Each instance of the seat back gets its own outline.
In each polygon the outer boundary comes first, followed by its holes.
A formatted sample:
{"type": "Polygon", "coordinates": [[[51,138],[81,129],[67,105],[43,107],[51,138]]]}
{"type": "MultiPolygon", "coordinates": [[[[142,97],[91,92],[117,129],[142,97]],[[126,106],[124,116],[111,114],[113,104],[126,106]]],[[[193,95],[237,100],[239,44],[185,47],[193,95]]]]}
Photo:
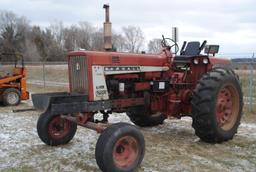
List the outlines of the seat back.
{"type": "Polygon", "coordinates": [[[201,54],[200,53],[200,42],[188,42],[188,43],[184,51],[180,53],[182,54],[181,55],[193,56],[201,54]]]}

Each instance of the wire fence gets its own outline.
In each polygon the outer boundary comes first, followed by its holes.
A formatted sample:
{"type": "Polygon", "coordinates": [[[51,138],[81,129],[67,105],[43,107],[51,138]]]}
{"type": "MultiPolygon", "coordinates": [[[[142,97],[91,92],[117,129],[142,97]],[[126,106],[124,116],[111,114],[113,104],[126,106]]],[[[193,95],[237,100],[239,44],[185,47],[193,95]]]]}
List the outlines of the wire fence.
{"type": "Polygon", "coordinates": [[[256,75],[256,71],[255,64],[250,64],[244,63],[246,64],[241,63],[241,68],[237,69],[235,69],[235,71],[239,76],[242,87],[243,94],[244,98],[244,109],[247,111],[252,112],[256,112],[256,75]]]}

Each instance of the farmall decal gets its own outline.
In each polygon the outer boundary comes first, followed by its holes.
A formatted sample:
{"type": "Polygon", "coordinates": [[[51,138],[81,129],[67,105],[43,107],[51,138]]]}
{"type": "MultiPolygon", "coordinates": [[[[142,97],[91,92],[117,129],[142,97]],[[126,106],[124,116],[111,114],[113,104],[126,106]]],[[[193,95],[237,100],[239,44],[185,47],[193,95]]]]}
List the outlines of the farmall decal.
{"type": "Polygon", "coordinates": [[[147,72],[164,71],[170,70],[169,69],[169,67],[165,66],[164,67],[152,66],[105,66],[104,69],[104,73],[105,75],[120,74],[132,73],[147,72]]]}
{"type": "Polygon", "coordinates": [[[140,68],[140,66],[106,66],[105,65],[104,70],[105,75],[118,74],[132,73],[136,73],[141,71],[140,68]]]}
{"type": "Polygon", "coordinates": [[[107,71],[140,71],[140,67],[138,66],[116,66],[112,67],[104,67],[104,71],[106,72],[107,71]]]}

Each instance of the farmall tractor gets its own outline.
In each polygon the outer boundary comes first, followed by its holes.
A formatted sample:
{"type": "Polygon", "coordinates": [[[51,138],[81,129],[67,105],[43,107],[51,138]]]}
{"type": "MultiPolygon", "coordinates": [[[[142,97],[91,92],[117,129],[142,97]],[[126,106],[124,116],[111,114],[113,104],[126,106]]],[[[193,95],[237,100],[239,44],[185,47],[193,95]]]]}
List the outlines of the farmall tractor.
{"type": "Polygon", "coordinates": [[[77,125],[92,129],[101,134],[96,145],[95,155],[98,166],[103,172],[126,172],[135,171],[142,161],[145,150],[145,143],[144,138],[138,127],[151,127],[161,124],[169,117],[180,118],[184,116],[190,116],[193,120],[192,126],[196,134],[201,140],[211,143],[219,143],[232,139],[237,131],[242,113],[243,102],[241,89],[237,75],[229,68],[224,66],[230,64],[230,60],[213,57],[219,47],[215,45],[207,45],[205,40],[201,46],[199,42],[190,42],[182,46],[180,55],[174,56],[171,51],[172,47],[178,45],[170,39],[163,37],[162,43],[163,49],[161,54],[138,54],[111,52],[77,51],[68,53],[69,80],[70,92],[64,93],[32,94],[34,106],[43,112],[38,119],[37,129],[40,139],[47,145],[54,146],[66,144],[73,139],[77,129],[77,125]],[[108,122],[109,114],[125,112],[135,125],[121,122],[113,124],[108,122]],[[103,120],[95,120],[94,115],[98,112],[102,112],[103,120]],[[201,51],[205,48],[206,55],[201,55],[201,51]]]}

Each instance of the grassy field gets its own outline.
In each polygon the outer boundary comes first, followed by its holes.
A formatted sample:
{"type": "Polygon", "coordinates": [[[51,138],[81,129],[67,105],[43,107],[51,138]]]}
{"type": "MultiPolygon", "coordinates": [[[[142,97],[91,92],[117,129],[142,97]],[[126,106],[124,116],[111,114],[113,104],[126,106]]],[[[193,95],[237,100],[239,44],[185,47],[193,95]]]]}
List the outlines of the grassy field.
{"type": "Polygon", "coordinates": [[[31,80],[39,80],[43,81],[45,75],[46,82],[47,81],[64,82],[68,82],[68,69],[67,65],[46,65],[44,71],[43,66],[27,66],[28,74],[28,79],[31,80]]]}

